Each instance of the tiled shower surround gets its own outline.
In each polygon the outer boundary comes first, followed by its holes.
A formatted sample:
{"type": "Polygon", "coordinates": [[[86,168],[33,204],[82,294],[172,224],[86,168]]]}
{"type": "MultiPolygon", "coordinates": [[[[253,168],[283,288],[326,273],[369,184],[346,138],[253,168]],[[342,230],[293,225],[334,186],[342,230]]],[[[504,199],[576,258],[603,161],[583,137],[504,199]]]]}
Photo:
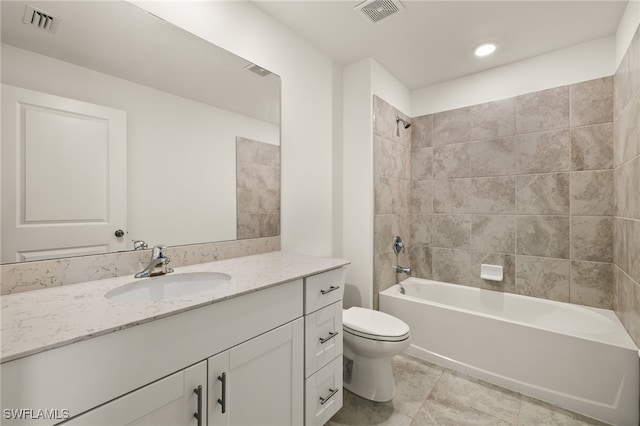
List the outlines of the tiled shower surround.
{"type": "MultiPolygon", "coordinates": [[[[381,177],[375,179],[376,293],[395,283],[395,275],[389,274],[388,265],[396,260],[378,250],[388,247],[395,231],[410,243],[410,264],[414,276],[507,292],[610,309],[614,307],[613,267],[614,191],[613,148],[613,76],[412,119],[411,151],[397,149],[390,153],[376,148],[376,166],[382,162],[410,170],[395,170],[400,182],[409,175],[408,205],[404,205],[404,187],[391,199],[381,177]],[[482,262],[504,266],[504,281],[495,282],[479,279],[482,262]],[[390,200],[397,206],[397,221],[390,226],[384,223],[390,200]],[[393,157],[386,160],[379,159],[380,155],[393,157]]],[[[375,102],[376,138],[384,140],[386,133],[379,129],[381,124],[395,130],[389,119],[398,112],[379,98],[375,102]]]]}
{"type": "Polygon", "coordinates": [[[379,98],[374,97],[374,178],[375,184],[374,253],[375,257],[374,290],[374,307],[378,307],[378,293],[396,283],[395,267],[398,265],[408,267],[411,240],[410,231],[410,216],[409,201],[411,185],[410,163],[411,159],[411,129],[406,129],[395,121],[397,116],[409,122],[409,118],[379,98]],[[405,251],[396,255],[392,249],[392,240],[395,235],[401,236],[406,247],[405,251]]]}
{"type": "Polygon", "coordinates": [[[639,28],[615,75],[615,91],[614,114],[615,154],[614,158],[616,186],[615,221],[615,265],[614,272],[616,287],[616,312],[636,344],[640,345],[640,28],[639,28]]]}

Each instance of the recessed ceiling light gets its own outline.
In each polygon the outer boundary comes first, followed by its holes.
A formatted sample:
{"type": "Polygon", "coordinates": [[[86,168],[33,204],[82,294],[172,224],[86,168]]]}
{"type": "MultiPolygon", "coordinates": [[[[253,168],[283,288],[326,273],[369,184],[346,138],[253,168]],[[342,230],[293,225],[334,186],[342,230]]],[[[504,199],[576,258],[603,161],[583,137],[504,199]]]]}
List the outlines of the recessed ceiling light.
{"type": "Polygon", "coordinates": [[[474,52],[476,56],[481,57],[487,56],[493,53],[496,49],[496,44],[494,43],[484,43],[475,48],[475,52],[474,52]]]}

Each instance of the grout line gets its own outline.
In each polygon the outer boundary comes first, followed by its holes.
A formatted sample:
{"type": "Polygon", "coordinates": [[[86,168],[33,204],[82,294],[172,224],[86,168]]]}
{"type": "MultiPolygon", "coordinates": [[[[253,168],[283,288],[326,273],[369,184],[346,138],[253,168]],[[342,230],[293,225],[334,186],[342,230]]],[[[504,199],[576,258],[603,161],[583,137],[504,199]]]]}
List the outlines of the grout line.
{"type": "MultiPolygon", "coordinates": [[[[614,164],[615,169],[617,170],[618,168],[622,167],[631,162],[635,160],[640,157],[640,154],[639,154],[629,159],[624,161],[621,163],[617,165],[614,164]]],[[[615,156],[614,158],[614,162],[615,164],[615,156]]],[[[614,145],[614,149],[615,151],[615,147],[614,145]]]]}
{"type": "Polygon", "coordinates": [[[523,398],[523,394],[520,394],[519,400],[519,404],[518,411],[516,417],[515,425],[520,425],[520,418],[522,414],[523,398]]]}
{"type": "Polygon", "coordinates": [[[613,168],[606,168],[602,169],[568,170],[548,171],[521,173],[489,175],[465,176],[456,176],[434,177],[430,179],[421,179],[424,181],[430,180],[439,181],[451,180],[474,179],[484,179],[495,178],[536,176],[541,175],[572,174],[577,173],[600,172],[611,172],[616,170],[613,168]]]}
{"type": "Polygon", "coordinates": [[[434,163],[435,141],[435,122],[434,115],[432,115],[431,122],[431,145],[432,149],[431,162],[431,214],[429,220],[429,229],[430,233],[429,244],[429,253],[430,251],[428,270],[429,268],[429,274],[433,279],[434,263],[432,250],[434,234],[433,219],[433,215],[435,211],[435,202],[434,189],[435,185],[434,176],[434,163]]]}
{"type": "MultiPolygon", "coordinates": [[[[514,253],[517,253],[518,251],[518,222],[517,218],[518,212],[518,198],[516,192],[514,199],[514,208],[516,217],[516,221],[514,235],[515,240],[514,243],[514,253]]],[[[516,293],[520,293],[518,286],[518,255],[514,254],[513,270],[513,291],[516,293]]],[[[519,145],[517,142],[517,137],[514,137],[514,167],[516,172],[518,168],[519,148],[518,150],[519,145]]],[[[514,132],[517,133],[518,113],[518,104],[517,99],[514,102],[514,132]]],[[[514,187],[517,192],[517,186],[518,177],[515,178],[514,187]]]]}
{"type": "Polygon", "coordinates": [[[636,221],[640,221],[639,219],[619,217],[610,215],[595,215],[560,213],[523,213],[519,214],[513,213],[453,213],[441,212],[435,213],[413,212],[409,213],[416,213],[431,214],[435,216],[493,216],[500,217],[504,216],[509,217],[562,217],[576,217],[574,218],[583,217],[617,218],[626,219],[636,221]]]}
{"type": "MultiPolygon", "coordinates": [[[[423,400],[413,417],[412,416],[408,416],[412,419],[412,423],[413,425],[413,420],[418,416],[427,402],[431,393],[431,391],[430,391],[426,398],[423,400]]],[[[434,419],[430,416],[430,420],[433,422],[434,419]]]]}
{"type": "MultiPolygon", "coordinates": [[[[573,132],[572,127],[573,116],[572,111],[572,91],[570,85],[569,90],[569,122],[570,126],[569,145],[569,167],[572,168],[572,148],[571,137],[573,132]]],[[[569,224],[569,259],[573,259],[573,246],[572,221],[570,217],[569,224]]],[[[573,279],[572,274],[573,270],[572,266],[572,262],[570,260],[569,267],[569,273],[568,298],[570,303],[572,300],[571,294],[573,279]]],[[[572,190],[572,180],[570,175],[569,182],[569,213],[571,214],[571,203],[573,191],[572,190]]]]}
{"type": "MultiPolygon", "coordinates": [[[[490,137],[488,138],[464,140],[453,142],[437,144],[433,142],[431,147],[443,147],[453,145],[469,144],[501,139],[509,139],[511,138],[516,139],[520,137],[534,135],[538,135],[546,133],[558,132],[595,126],[599,126],[609,124],[613,124],[615,120],[577,126],[570,126],[531,132],[518,133],[514,129],[514,133],[490,137]]],[[[517,116],[514,121],[517,127],[517,116]]]]}

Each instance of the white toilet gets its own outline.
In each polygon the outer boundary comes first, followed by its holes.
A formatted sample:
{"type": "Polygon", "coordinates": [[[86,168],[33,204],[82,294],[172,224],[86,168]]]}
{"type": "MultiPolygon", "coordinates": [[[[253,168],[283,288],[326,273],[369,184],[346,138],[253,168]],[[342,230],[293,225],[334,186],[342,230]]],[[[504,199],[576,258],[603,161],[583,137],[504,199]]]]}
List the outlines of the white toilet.
{"type": "Polygon", "coordinates": [[[390,401],[395,395],[395,386],[391,363],[392,357],[408,348],[410,341],[410,330],[408,325],[402,321],[388,314],[374,310],[357,307],[352,307],[343,311],[343,327],[344,361],[343,384],[346,389],[364,398],[375,401],[382,402],[390,401]]]}

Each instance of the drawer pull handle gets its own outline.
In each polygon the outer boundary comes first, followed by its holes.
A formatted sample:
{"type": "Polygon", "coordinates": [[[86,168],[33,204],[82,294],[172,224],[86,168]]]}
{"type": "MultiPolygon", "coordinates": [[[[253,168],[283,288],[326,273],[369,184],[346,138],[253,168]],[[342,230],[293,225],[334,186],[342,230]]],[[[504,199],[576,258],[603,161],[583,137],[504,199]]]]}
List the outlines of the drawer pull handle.
{"type": "Polygon", "coordinates": [[[331,388],[329,389],[330,393],[325,397],[320,397],[320,404],[323,405],[331,399],[339,390],[338,388],[332,389],[331,388]]]}
{"type": "Polygon", "coordinates": [[[340,333],[336,332],[330,332],[328,336],[324,338],[319,338],[320,343],[323,344],[327,342],[335,337],[340,333]]]}
{"type": "Polygon", "coordinates": [[[341,287],[337,286],[330,286],[328,289],[324,290],[325,289],[320,290],[322,295],[325,295],[331,292],[339,289],[341,287]]]}
{"type": "Polygon", "coordinates": [[[226,373],[223,372],[217,379],[221,382],[221,398],[217,399],[217,403],[221,405],[221,413],[225,414],[226,410],[226,373]]]}
{"type": "Polygon", "coordinates": [[[202,417],[203,419],[202,412],[202,385],[199,385],[198,387],[194,389],[194,392],[197,396],[197,412],[193,415],[197,420],[197,424],[198,426],[202,426],[202,417]]]}

